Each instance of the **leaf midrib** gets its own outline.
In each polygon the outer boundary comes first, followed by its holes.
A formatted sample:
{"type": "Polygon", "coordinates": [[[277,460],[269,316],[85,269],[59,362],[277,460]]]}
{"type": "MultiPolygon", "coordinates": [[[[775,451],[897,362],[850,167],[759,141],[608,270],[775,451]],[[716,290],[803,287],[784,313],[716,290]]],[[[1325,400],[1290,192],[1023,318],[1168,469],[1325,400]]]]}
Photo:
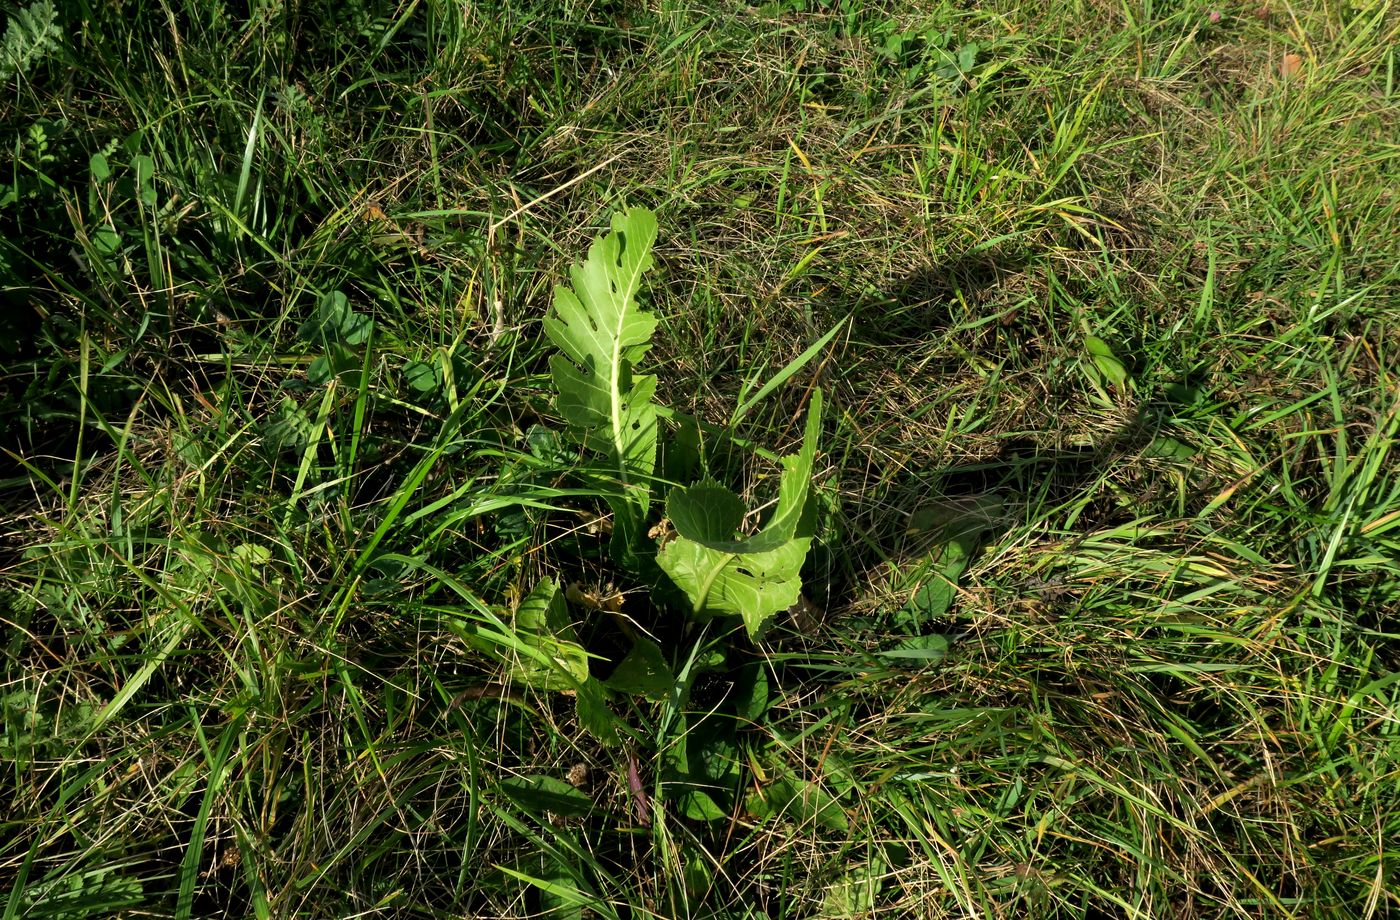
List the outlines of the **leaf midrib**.
{"type": "Polygon", "coordinates": [[[612,342],[610,393],[611,401],[611,418],[619,475],[624,488],[624,499],[631,501],[627,486],[631,485],[623,433],[622,406],[622,396],[620,384],[620,373],[623,345],[623,332],[636,288],[645,262],[645,258],[639,258],[625,288],[619,287],[622,301],[617,313],[617,326],[613,333],[612,342]]]}

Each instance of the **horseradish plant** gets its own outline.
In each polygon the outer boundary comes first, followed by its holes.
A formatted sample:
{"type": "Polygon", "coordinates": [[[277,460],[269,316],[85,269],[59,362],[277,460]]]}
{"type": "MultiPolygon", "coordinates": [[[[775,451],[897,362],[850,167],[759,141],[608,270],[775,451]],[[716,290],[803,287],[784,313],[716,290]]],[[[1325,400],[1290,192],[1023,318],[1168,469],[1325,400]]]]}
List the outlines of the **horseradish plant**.
{"type": "Polygon", "coordinates": [[[741,533],[747,507],[737,494],[709,477],[671,490],[663,505],[674,536],[665,528],[649,528],[657,503],[653,493],[663,422],[679,416],[654,403],[657,378],[638,370],[652,343],[657,318],[637,302],[642,277],[651,265],[657,224],[651,211],[635,208],[613,216],[611,230],[593,242],[584,261],[570,266],[570,284],[555,287],[553,311],[544,321],[545,333],[560,353],[551,358],[551,374],[557,394],[556,405],[574,440],[596,461],[585,473],[613,512],[612,554],[622,567],[637,575],[646,569],[648,533],[666,532],[655,552],[656,564],[689,601],[689,614],[697,620],[734,616],[741,618],[751,639],[759,639],[776,614],[799,601],[800,571],[812,541],[814,524],[811,484],[822,402],[819,389],[812,394],[801,449],[783,460],[776,505],[758,533],[741,533]]]}

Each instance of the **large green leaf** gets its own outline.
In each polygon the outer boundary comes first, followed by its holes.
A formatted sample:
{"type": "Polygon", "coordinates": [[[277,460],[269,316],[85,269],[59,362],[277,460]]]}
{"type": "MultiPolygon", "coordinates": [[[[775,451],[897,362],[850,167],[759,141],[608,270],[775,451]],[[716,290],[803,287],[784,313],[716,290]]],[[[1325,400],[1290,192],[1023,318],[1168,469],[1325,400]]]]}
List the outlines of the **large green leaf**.
{"type": "Polygon", "coordinates": [[[821,410],[821,391],[813,394],[801,449],[796,455],[783,458],[777,506],[761,532],[746,539],[736,534],[743,517],[743,502],[730,491],[710,481],[671,491],[666,511],[678,535],[656,557],[662,569],[689,596],[696,617],[741,615],[752,639],[759,638],[775,614],[797,602],[801,587],[800,571],[811,543],[813,520],[810,494],[821,410]]]}
{"type": "Polygon", "coordinates": [[[818,436],[822,403],[821,390],[815,390],[811,401],[802,446],[796,455],[782,458],[782,472],[776,509],[760,532],[749,538],[736,538],[734,533],[743,517],[743,502],[729,490],[711,482],[672,491],[667,501],[667,514],[679,535],[721,552],[733,554],[753,554],[770,552],[782,548],[792,540],[808,511],[807,507],[818,436]]]}
{"type": "Polygon", "coordinates": [[[797,602],[801,589],[800,570],[810,545],[810,536],[794,539],[778,550],[763,554],[736,554],[719,551],[679,536],[658,553],[658,562],[666,573],[690,598],[697,619],[734,615],[742,616],[751,638],[758,639],[776,614],[797,602]]]}
{"type": "Polygon", "coordinates": [[[555,287],[553,313],[543,321],[547,336],[562,353],[550,359],[559,411],[585,445],[599,452],[616,478],[619,493],[613,501],[615,541],[628,553],[641,529],[650,503],[650,480],[655,468],[657,448],[657,412],[652,400],[656,384],[655,376],[634,375],[634,368],[650,347],[656,316],[639,308],[636,299],[642,274],[652,265],[651,250],[658,226],[651,211],[635,208],[613,217],[611,231],[593,242],[585,261],[570,266],[571,287],[555,287]]]}
{"type": "Polygon", "coordinates": [[[742,524],[746,509],[742,499],[724,486],[711,480],[706,480],[691,486],[674,489],[667,498],[667,513],[673,526],[681,536],[719,548],[723,546],[738,545],[738,541],[732,540],[742,524]]]}

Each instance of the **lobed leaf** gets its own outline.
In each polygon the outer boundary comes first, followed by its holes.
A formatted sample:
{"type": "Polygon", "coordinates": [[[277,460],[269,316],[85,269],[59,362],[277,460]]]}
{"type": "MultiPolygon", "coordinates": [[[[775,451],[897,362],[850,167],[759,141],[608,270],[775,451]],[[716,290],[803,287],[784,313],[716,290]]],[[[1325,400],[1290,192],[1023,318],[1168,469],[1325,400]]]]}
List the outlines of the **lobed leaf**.
{"type": "Polygon", "coordinates": [[[642,275],[652,264],[651,250],[656,234],[656,218],[649,210],[634,208],[613,217],[611,231],[593,242],[585,260],[570,267],[571,287],[555,287],[553,313],[544,320],[545,333],[560,352],[550,363],[560,413],[586,446],[602,453],[621,487],[621,495],[613,502],[615,538],[627,553],[641,528],[650,504],[650,480],[655,468],[657,448],[657,412],[652,400],[657,378],[633,373],[636,365],[650,347],[656,316],[640,309],[636,301],[642,275]]]}
{"type": "Polygon", "coordinates": [[[674,539],[658,555],[657,560],[664,571],[691,599],[695,616],[702,619],[732,615],[741,616],[752,638],[759,639],[774,615],[796,603],[801,589],[800,570],[810,546],[810,536],[793,540],[778,550],[760,554],[727,553],[681,537],[674,539]]]}

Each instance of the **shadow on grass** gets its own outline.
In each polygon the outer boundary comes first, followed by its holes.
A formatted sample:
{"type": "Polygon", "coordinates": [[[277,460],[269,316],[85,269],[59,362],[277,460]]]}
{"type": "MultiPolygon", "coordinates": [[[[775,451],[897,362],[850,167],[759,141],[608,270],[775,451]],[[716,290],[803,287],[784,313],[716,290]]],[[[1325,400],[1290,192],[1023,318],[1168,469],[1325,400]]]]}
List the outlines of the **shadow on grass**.
{"type": "MultiPolygon", "coordinates": [[[[1161,436],[1170,414],[1163,405],[1140,397],[1129,416],[1085,446],[1064,447],[1055,429],[1040,431],[1037,438],[1007,434],[994,455],[978,462],[925,471],[900,470],[878,487],[845,499],[829,538],[815,547],[808,566],[807,598],[818,610],[853,611],[862,606],[861,590],[879,568],[901,573],[898,581],[917,583],[908,606],[891,614],[876,611],[871,625],[893,627],[899,632],[934,629],[956,605],[956,579],[984,548],[1023,523],[1059,516],[1073,531],[1087,533],[1137,517],[1102,484],[1129,458],[1143,454],[1161,436]],[[949,589],[932,597],[926,587],[941,580],[949,589]]],[[[856,331],[863,344],[903,346],[954,330],[961,304],[980,304],[982,313],[999,301],[1014,306],[1005,282],[1028,265],[1027,254],[999,248],[970,254],[913,271],[887,291],[856,298],[856,331]]],[[[1073,402],[1076,394],[1049,391],[1045,398],[1058,405],[1073,402]]],[[[839,294],[825,304],[836,312],[839,294]]]]}
{"type": "Polygon", "coordinates": [[[994,300],[1009,278],[1021,272],[1030,262],[1030,254],[1024,248],[999,246],[955,255],[912,270],[885,290],[867,289],[855,297],[839,285],[831,285],[818,300],[821,315],[839,316],[850,310],[866,344],[877,346],[902,345],[925,340],[931,332],[952,327],[956,321],[952,308],[959,304],[981,305],[994,300]]]}

